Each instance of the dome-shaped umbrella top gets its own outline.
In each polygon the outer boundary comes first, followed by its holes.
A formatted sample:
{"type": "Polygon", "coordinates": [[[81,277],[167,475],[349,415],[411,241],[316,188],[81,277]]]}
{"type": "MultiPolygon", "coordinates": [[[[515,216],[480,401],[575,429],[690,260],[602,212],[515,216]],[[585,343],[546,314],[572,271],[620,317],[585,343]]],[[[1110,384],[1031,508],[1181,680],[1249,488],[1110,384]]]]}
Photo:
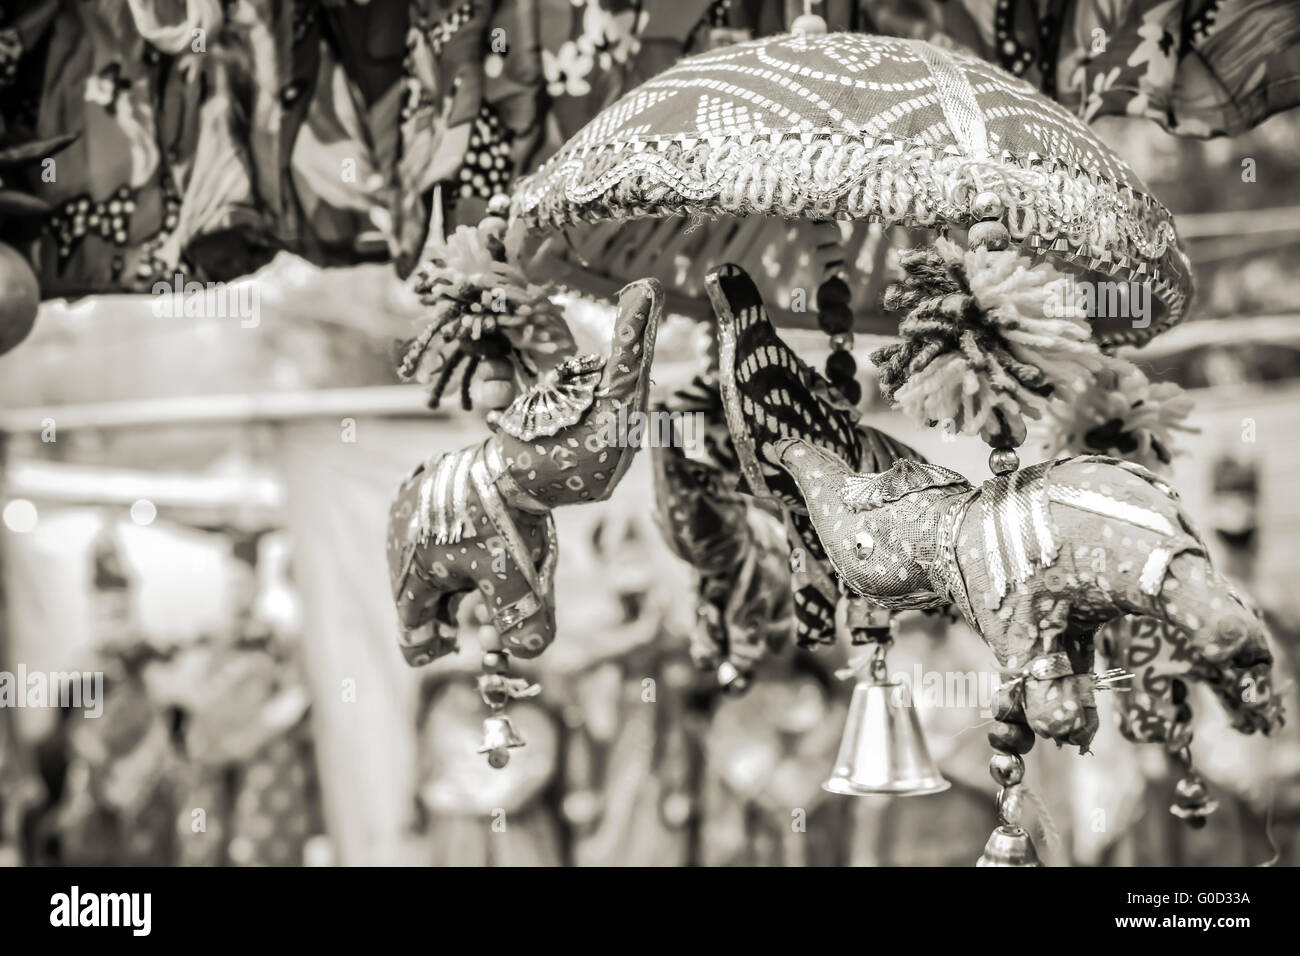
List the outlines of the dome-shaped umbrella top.
{"type": "Polygon", "coordinates": [[[512,212],[540,233],[580,223],[683,215],[705,217],[757,215],[809,219],[869,220],[939,229],[973,224],[972,199],[981,192],[995,191],[1004,203],[1006,226],[1020,248],[1082,273],[1114,281],[1148,282],[1160,309],[1150,324],[1097,322],[1093,334],[1103,343],[1140,343],[1181,319],[1191,294],[1192,276],[1169,213],[1122,160],[1083,123],[1020,79],[974,56],[915,40],[842,33],[772,37],[687,58],[607,107],[515,191],[512,212]]]}

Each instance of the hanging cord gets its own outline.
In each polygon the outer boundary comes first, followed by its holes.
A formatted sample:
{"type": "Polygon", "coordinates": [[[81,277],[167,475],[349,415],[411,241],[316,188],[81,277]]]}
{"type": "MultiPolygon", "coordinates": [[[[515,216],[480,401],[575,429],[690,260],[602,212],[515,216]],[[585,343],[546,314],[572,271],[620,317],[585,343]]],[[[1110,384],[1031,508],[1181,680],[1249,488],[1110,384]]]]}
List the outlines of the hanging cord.
{"type": "Polygon", "coordinates": [[[1022,784],[1022,792],[1026,801],[1034,807],[1034,820],[1031,829],[1031,838],[1047,850],[1049,857],[1060,860],[1064,855],[1064,849],[1059,830],[1044,800],[1032,789],[1022,784]]]}

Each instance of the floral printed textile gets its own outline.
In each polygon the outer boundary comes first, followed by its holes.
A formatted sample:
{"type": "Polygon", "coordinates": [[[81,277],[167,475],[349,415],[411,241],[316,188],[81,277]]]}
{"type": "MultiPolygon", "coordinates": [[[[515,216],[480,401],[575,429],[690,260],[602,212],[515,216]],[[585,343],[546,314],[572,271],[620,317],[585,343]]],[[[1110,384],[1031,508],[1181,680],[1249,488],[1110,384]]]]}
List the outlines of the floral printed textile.
{"type": "MultiPolygon", "coordinates": [[[[229,278],[251,271],[282,247],[325,265],[392,257],[403,275],[413,268],[430,229],[435,189],[444,197],[447,225],[477,222],[491,193],[511,191],[517,176],[534,171],[612,101],[687,56],[784,32],[803,4],[753,0],[339,0],[247,0],[239,4],[150,0],[41,1],[0,11],[0,103],[10,144],[73,132],[79,143],[58,159],[57,180],[24,183],[55,208],[39,250],[30,250],[45,296],[138,290],[179,270],[197,279],[229,278]]],[[[1236,135],[1300,101],[1300,6],[1292,0],[828,0],[819,6],[830,30],[927,40],[947,49],[963,48],[1016,74],[1086,123],[1106,114],[1149,118],[1178,136],[1236,135]]]]}
{"type": "Polygon", "coordinates": [[[1152,119],[1173,134],[1200,137],[1241,134],[1275,113],[1300,103],[1300,7],[1291,0],[966,0],[910,2],[899,0],[859,0],[858,10],[873,21],[876,32],[959,44],[1025,78],[1087,121],[1102,115],[1127,115],[1152,119]]]}

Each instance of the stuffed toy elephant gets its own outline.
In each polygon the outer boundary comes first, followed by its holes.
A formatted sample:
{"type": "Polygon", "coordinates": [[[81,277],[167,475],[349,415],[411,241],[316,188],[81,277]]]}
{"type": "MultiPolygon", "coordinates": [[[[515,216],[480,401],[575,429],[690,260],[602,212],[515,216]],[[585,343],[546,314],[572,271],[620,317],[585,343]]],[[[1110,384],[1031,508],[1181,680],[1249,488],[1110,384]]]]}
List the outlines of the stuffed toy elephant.
{"type": "Polygon", "coordinates": [[[1201,663],[1233,673],[1238,696],[1263,684],[1272,660],[1262,625],[1210,563],[1205,546],[1183,514],[1174,491],[1141,466],[1102,456],[1084,456],[1046,462],[993,478],[975,489],[962,475],[934,465],[901,460],[881,473],[857,473],[835,456],[805,441],[786,439],[770,445],[766,453],[789,472],[807,503],[809,516],[841,581],[851,590],[892,608],[918,608],[953,602],[994,651],[1001,666],[1023,683],[1023,708],[1028,723],[1039,735],[1086,749],[1097,728],[1093,637],[1101,626],[1123,615],[1143,615],[1165,621],[1189,635],[1190,651],[1201,663]]]}
{"type": "Polygon", "coordinates": [[[567,358],[502,412],[488,417],[495,430],[485,442],[438,455],[418,467],[401,483],[390,511],[387,546],[390,576],[402,630],[399,645],[409,665],[420,666],[456,649],[456,610],[466,594],[478,591],[507,652],[522,658],[534,658],[552,642],[555,632],[553,573],[558,553],[551,511],[555,506],[606,499],[626,471],[639,445],[625,440],[609,423],[645,408],[656,334],[664,293],[656,280],[642,280],[621,290],[609,359],[589,355],[567,358]]]}
{"type": "Polygon", "coordinates": [[[721,686],[736,693],[747,689],[754,666],[771,650],[777,650],[788,641],[791,628],[791,574],[783,526],[779,518],[749,497],[726,487],[724,472],[709,463],[692,460],[681,447],[667,446],[650,449],[656,498],[656,522],[671,551],[691,566],[696,574],[697,626],[691,635],[690,656],[698,668],[716,671],[721,686]]]}

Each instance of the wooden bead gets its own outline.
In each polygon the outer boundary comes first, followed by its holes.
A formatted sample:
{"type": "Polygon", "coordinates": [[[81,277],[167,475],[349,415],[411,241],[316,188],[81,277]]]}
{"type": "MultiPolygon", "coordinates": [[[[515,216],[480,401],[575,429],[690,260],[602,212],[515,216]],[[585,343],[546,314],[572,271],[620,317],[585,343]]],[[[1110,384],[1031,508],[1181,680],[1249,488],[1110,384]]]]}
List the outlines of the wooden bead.
{"type": "Polygon", "coordinates": [[[1003,684],[999,686],[996,692],[993,704],[993,714],[996,720],[1014,723],[1027,723],[1023,710],[1020,694],[1020,685],[1003,684]]]}
{"type": "Polygon", "coordinates": [[[508,228],[506,220],[498,216],[489,215],[481,220],[477,226],[477,230],[485,241],[502,241],[508,228]]]}
{"type": "Polygon", "coordinates": [[[833,303],[819,309],[817,319],[819,328],[828,335],[851,333],[854,323],[854,317],[851,309],[846,304],[837,304],[833,303]]]}
{"type": "Polygon", "coordinates": [[[818,310],[824,310],[830,306],[848,306],[851,300],[851,291],[843,278],[838,276],[834,276],[824,281],[818,288],[816,294],[816,302],[818,310]]]}
{"type": "Polygon", "coordinates": [[[848,403],[855,406],[861,402],[862,396],[862,388],[861,383],[856,380],[847,381],[836,383],[837,388],[848,403]]]}
{"type": "Polygon", "coordinates": [[[480,364],[476,372],[478,378],[485,381],[494,380],[502,380],[513,381],[514,373],[513,365],[507,359],[485,359],[480,364]]]}
{"type": "Polygon", "coordinates": [[[857,364],[851,352],[842,350],[837,350],[830,353],[825,365],[827,378],[834,382],[853,379],[857,371],[857,364]]]}
{"type": "Polygon", "coordinates": [[[1004,753],[1024,755],[1029,752],[1033,747],[1035,740],[1032,730],[1025,724],[1002,721],[997,721],[988,734],[989,743],[994,749],[1004,753]]]}
{"type": "Polygon", "coordinates": [[[1023,779],[1025,767],[1022,758],[1015,754],[999,754],[994,755],[990,760],[989,771],[994,781],[1003,787],[1010,787],[1019,784],[1023,779]]]}
{"type": "Polygon", "coordinates": [[[792,22],[791,33],[810,36],[827,34],[828,30],[826,21],[820,16],[813,14],[805,14],[798,17],[792,22]]]}
{"type": "Polygon", "coordinates": [[[981,221],[972,225],[968,232],[968,246],[972,249],[984,247],[996,252],[1008,248],[1010,241],[1010,235],[1006,227],[999,221],[981,221]]]}
{"type": "Polygon", "coordinates": [[[500,379],[474,381],[471,385],[470,390],[471,401],[475,407],[494,410],[504,409],[512,403],[516,395],[516,389],[513,381],[500,379]]]}
{"type": "Polygon", "coordinates": [[[990,453],[989,464],[990,470],[996,475],[1009,474],[1019,469],[1020,464],[1017,452],[1013,449],[995,449],[990,453]]]}
{"type": "MultiPolygon", "coordinates": [[[[477,640],[480,647],[485,653],[493,651],[502,652],[503,646],[499,632],[493,625],[480,623],[477,629],[477,640]]],[[[449,636],[455,638],[457,629],[452,627],[449,636]]],[[[481,603],[475,609],[482,608],[481,603]]],[[[476,620],[479,614],[475,613],[476,620]]]]}

